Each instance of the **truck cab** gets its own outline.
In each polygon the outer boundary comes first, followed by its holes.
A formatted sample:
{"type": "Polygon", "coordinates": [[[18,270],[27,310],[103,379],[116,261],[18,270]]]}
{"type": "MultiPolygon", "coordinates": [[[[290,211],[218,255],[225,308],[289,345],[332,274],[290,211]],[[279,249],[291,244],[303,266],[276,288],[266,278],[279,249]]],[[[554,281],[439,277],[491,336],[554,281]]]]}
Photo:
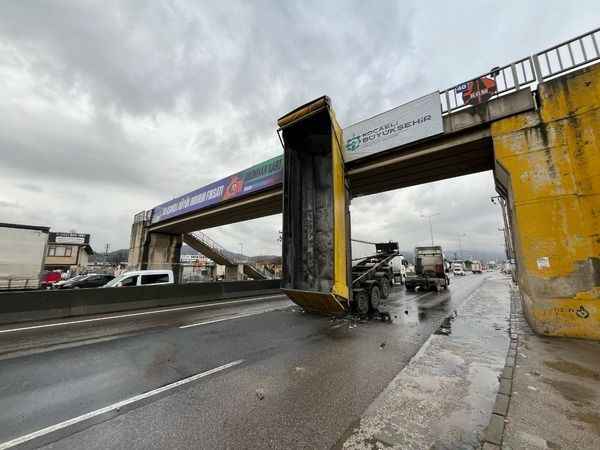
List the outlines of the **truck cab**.
{"type": "Polygon", "coordinates": [[[418,289],[439,291],[448,287],[449,283],[449,279],[446,274],[445,269],[445,265],[443,251],[441,246],[429,246],[425,247],[415,247],[415,276],[407,277],[405,286],[408,291],[414,291],[418,289]]]}

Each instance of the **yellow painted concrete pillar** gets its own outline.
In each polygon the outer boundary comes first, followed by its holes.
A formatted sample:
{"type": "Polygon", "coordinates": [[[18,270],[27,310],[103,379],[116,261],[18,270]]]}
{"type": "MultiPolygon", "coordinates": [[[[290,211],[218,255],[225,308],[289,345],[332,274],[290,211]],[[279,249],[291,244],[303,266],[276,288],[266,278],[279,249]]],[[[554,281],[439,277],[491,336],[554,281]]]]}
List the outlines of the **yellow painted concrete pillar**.
{"type": "Polygon", "coordinates": [[[508,174],[509,205],[518,263],[518,277],[526,317],[536,332],[548,335],[600,339],[600,64],[539,85],[538,90],[539,110],[510,117],[494,123],[492,129],[497,171],[505,170],[508,174]]]}

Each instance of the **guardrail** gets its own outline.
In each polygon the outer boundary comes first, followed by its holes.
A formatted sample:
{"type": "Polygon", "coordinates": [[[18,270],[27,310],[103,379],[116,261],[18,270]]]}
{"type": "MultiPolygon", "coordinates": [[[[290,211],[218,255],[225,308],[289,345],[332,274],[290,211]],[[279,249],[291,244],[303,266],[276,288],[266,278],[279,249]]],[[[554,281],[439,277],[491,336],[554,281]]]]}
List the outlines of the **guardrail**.
{"type": "MultiPolygon", "coordinates": [[[[106,313],[189,304],[193,303],[216,302],[226,299],[261,296],[267,296],[280,293],[280,280],[263,280],[261,281],[233,281],[210,283],[196,283],[173,285],[153,285],[134,287],[81,289],[77,290],[46,290],[23,292],[5,292],[0,294],[0,324],[39,320],[45,320],[106,313]]],[[[256,301],[263,301],[265,298],[257,298],[256,301]]]]}
{"type": "Polygon", "coordinates": [[[457,90],[467,83],[474,82],[485,77],[493,78],[496,83],[497,89],[492,98],[498,97],[555,77],[600,60],[600,53],[598,43],[600,39],[600,28],[591,31],[509,64],[491,69],[490,71],[479,76],[455,85],[440,92],[440,97],[443,113],[447,114],[457,110],[472,106],[465,103],[461,95],[457,90]]]}

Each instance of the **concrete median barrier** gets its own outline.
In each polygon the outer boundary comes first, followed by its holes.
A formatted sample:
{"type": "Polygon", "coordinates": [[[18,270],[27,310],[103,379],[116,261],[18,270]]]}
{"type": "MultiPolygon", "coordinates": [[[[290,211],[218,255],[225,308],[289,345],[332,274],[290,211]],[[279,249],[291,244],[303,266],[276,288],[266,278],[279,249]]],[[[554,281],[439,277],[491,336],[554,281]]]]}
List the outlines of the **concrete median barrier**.
{"type": "Polygon", "coordinates": [[[0,294],[0,325],[12,323],[73,317],[94,314],[128,311],[140,309],[171,306],[223,300],[232,298],[280,294],[280,280],[262,280],[260,281],[236,281],[209,283],[194,283],[175,285],[146,286],[118,288],[104,288],[46,291],[13,292],[0,294]]]}

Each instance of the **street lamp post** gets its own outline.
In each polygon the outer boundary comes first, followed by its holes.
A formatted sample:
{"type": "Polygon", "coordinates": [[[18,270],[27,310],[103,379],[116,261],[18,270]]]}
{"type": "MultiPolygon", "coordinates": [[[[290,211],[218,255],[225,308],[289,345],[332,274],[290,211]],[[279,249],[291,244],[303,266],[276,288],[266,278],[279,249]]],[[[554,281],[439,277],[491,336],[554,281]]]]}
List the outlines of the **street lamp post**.
{"type": "Polygon", "coordinates": [[[432,222],[431,219],[432,217],[440,215],[440,213],[434,213],[432,214],[427,215],[425,214],[421,214],[422,219],[423,218],[427,218],[429,223],[430,233],[431,244],[433,247],[434,243],[433,232],[432,226],[432,222]]]}
{"type": "Polygon", "coordinates": [[[462,246],[462,238],[467,236],[466,232],[458,235],[459,252],[461,260],[462,259],[464,259],[463,255],[462,246]]]}

